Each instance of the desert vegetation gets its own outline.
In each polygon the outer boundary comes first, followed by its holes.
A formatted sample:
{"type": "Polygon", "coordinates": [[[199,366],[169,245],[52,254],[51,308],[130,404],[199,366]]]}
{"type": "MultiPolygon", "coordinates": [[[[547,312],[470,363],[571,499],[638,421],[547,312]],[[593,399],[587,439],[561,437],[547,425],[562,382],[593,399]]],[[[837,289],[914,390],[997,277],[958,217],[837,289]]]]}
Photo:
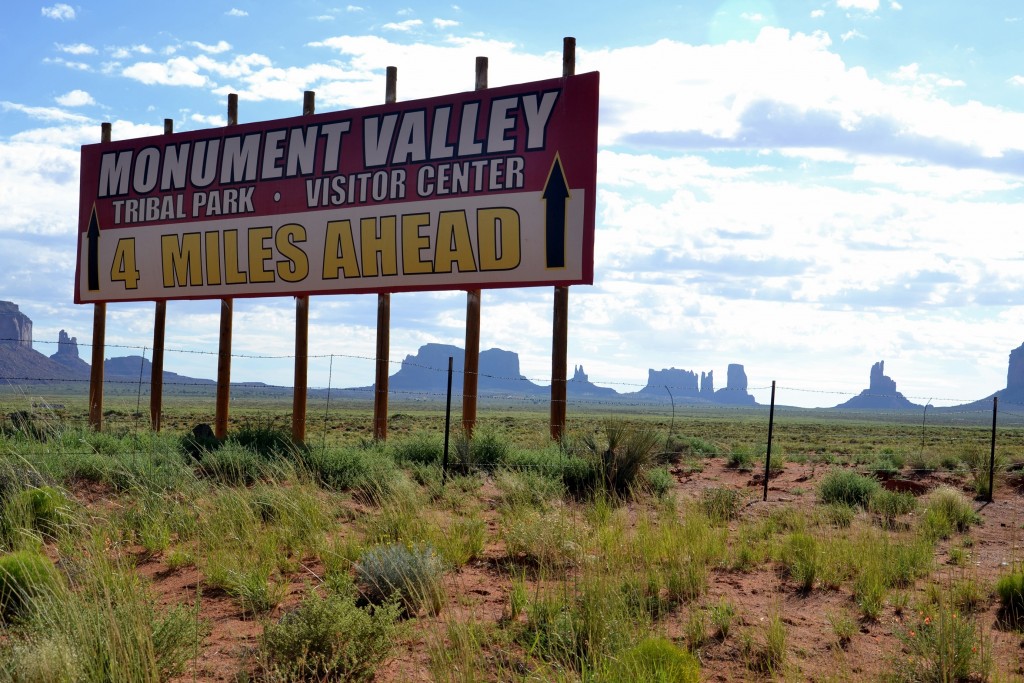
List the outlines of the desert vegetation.
{"type": "Polygon", "coordinates": [[[935,428],[917,450],[899,436],[911,427],[880,422],[793,421],[773,449],[768,501],[762,501],[764,442],[760,426],[749,419],[706,414],[681,417],[672,426],[638,415],[580,418],[560,444],[549,442],[543,416],[526,412],[482,420],[472,439],[454,435],[447,472],[442,472],[443,440],[435,413],[404,409],[392,417],[392,436],[376,443],[364,433],[366,416],[339,412],[324,437],[298,446],[266,414],[237,421],[225,443],[194,438],[184,427],[192,415],[167,420],[178,427],[159,434],[117,426],[99,434],[58,419],[7,420],[0,435],[0,681],[206,680],[661,681],[749,680],[882,681],[1024,681],[1020,653],[1024,643],[1024,502],[1019,434],[1009,433],[999,455],[993,503],[987,504],[988,462],[977,454],[978,433],[953,427],[935,428]]]}

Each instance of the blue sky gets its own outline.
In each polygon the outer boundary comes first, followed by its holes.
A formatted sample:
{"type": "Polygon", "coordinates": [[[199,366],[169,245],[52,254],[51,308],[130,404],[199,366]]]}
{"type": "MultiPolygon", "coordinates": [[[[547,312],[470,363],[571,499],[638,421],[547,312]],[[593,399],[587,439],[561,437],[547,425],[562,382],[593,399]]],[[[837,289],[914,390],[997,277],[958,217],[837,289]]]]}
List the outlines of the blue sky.
{"type": "MultiPolygon", "coordinates": [[[[833,406],[866,387],[870,365],[882,359],[903,394],[939,404],[977,399],[1004,386],[1008,352],[1024,342],[1024,246],[1017,237],[1024,222],[1024,8],[1015,2],[853,0],[684,2],[580,3],[185,2],[165,8],[130,2],[9,3],[0,34],[0,200],[0,299],[16,301],[35,322],[36,348],[49,355],[61,327],[85,343],[91,338],[91,307],[72,304],[80,145],[98,141],[100,122],[112,121],[114,139],[159,133],[166,117],[181,131],[224,125],[227,93],[239,93],[241,122],[297,115],[304,90],[316,90],[318,112],[381,103],[386,65],[397,65],[399,100],[471,90],[475,56],[488,56],[492,87],[560,75],[562,36],[577,37],[577,70],[602,72],[594,286],[571,289],[569,364],[584,366],[594,382],[630,392],[645,384],[648,369],[714,370],[721,387],[727,363],[744,363],[752,388],[779,382],[781,403],[833,406]]],[[[314,297],[311,307],[311,353],[347,356],[311,364],[311,383],[353,386],[372,382],[376,296],[314,297]]],[[[484,292],[482,345],[519,351],[524,375],[544,383],[550,374],[551,291],[539,288],[484,292]]],[[[465,296],[452,292],[393,296],[392,360],[399,361],[426,342],[463,344],[465,296]]],[[[285,298],[238,301],[234,348],[241,354],[289,354],[294,304],[285,298]]],[[[216,350],[217,307],[209,302],[171,302],[167,345],[186,350],[216,350]]],[[[109,306],[108,355],[121,355],[117,347],[151,345],[152,304],[109,306]]],[[[234,379],[290,384],[291,362],[238,360],[234,379]]],[[[206,354],[170,354],[168,370],[212,377],[216,363],[206,354]]]]}

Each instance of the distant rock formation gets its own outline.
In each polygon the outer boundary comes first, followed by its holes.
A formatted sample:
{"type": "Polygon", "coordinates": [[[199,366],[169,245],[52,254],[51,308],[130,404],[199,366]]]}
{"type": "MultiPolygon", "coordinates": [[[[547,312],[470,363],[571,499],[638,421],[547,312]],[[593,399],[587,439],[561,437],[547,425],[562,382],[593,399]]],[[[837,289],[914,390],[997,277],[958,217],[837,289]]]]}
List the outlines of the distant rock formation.
{"type": "Polygon", "coordinates": [[[0,345],[32,349],[32,321],[24,314],[20,312],[18,305],[8,301],[0,301],[0,345]]]}
{"type": "Polygon", "coordinates": [[[1006,390],[1015,393],[1024,393],[1024,343],[1020,346],[1010,351],[1009,357],[1006,390]]]}
{"type": "Polygon", "coordinates": [[[748,382],[743,364],[729,364],[727,370],[727,387],[716,391],[714,399],[717,403],[736,405],[757,405],[754,397],[747,392],[748,382]]]}
{"type": "Polygon", "coordinates": [[[841,409],[866,410],[900,410],[919,409],[923,406],[912,403],[896,390],[896,382],[884,374],[884,361],[878,361],[871,367],[869,379],[869,388],[844,403],[835,407],[841,409]]]}
{"type": "Polygon", "coordinates": [[[658,370],[650,369],[647,384],[634,395],[650,400],[668,400],[684,403],[720,403],[736,405],[756,405],[754,397],[747,393],[747,380],[743,366],[739,364],[730,364],[728,368],[726,388],[715,391],[714,384],[713,371],[703,372],[699,375],[695,372],[673,368],[658,370]]]}
{"type": "MultiPolygon", "coordinates": [[[[464,369],[464,349],[451,345],[431,343],[420,347],[416,354],[406,356],[397,372],[389,377],[388,388],[392,391],[431,394],[445,394],[447,387],[447,370],[448,358],[452,356],[453,372],[453,395],[461,395],[464,369]]],[[[491,349],[480,352],[478,368],[478,394],[541,394],[547,389],[533,383],[521,375],[518,354],[500,349],[491,349]]]]}
{"type": "Polygon", "coordinates": [[[580,398],[581,397],[596,397],[613,398],[619,395],[614,389],[606,387],[600,387],[591,383],[588,376],[585,372],[582,365],[574,366],[574,376],[567,381],[566,392],[568,397],[580,398]]]}
{"type": "Polygon", "coordinates": [[[80,358],[77,341],[77,337],[70,337],[63,328],[59,333],[58,338],[58,347],[56,353],[52,354],[49,358],[54,361],[67,368],[77,375],[85,375],[89,370],[89,364],[80,358]]]}
{"type": "Polygon", "coordinates": [[[708,371],[707,373],[701,372],[700,394],[701,396],[712,400],[715,392],[714,390],[713,371],[708,371]]]}

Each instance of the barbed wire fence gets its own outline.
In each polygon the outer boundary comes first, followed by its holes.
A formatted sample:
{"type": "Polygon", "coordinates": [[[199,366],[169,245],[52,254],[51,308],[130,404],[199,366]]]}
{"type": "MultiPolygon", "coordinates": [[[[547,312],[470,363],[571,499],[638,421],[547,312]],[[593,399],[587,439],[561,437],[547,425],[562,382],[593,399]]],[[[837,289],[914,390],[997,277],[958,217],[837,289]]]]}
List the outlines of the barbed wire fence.
{"type": "MultiPolygon", "coordinates": [[[[642,420],[667,433],[669,442],[684,446],[703,440],[719,452],[754,462],[766,460],[771,429],[772,459],[844,458],[873,473],[903,472],[926,473],[938,468],[992,470],[984,457],[998,442],[1001,462],[1024,462],[1024,404],[1000,399],[996,416],[992,399],[906,396],[911,407],[863,410],[807,408],[786,403],[808,403],[807,394],[814,394],[816,403],[837,406],[856,396],[873,397],[868,393],[777,384],[775,407],[754,402],[753,394],[764,395],[770,386],[749,386],[733,395],[726,389],[704,396],[694,384],[653,386],[589,377],[587,383],[568,381],[568,431],[591,429],[609,419],[642,420]],[[722,421],[745,423],[742,442],[722,443],[722,421]],[[951,440],[960,456],[936,462],[931,453],[949,453],[951,440]],[[827,423],[827,428],[807,429],[807,422],[827,423]],[[884,441],[876,428],[880,422],[886,426],[884,441]]],[[[308,393],[309,441],[327,443],[330,432],[341,428],[333,416],[344,411],[349,430],[364,437],[372,435],[374,386],[357,386],[353,378],[372,377],[377,358],[357,354],[308,354],[310,382],[308,393]]],[[[47,415],[71,426],[87,426],[89,367],[81,361],[52,376],[41,376],[29,367],[0,376],[0,425],[8,426],[22,414],[47,415]]],[[[107,361],[104,384],[106,428],[123,432],[148,430],[152,349],[144,345],[106,344],[127,354],[107,361]]],[[[543,379],[480,373],[480,421],[530,421],[547,434],[550,390],[543,379]]],[[[231,422],[236,426],[250,422],[283,428],[290,419],[292,386],[258,380],[231,383],[231,422]]],[[[213,418],[217,382],[164,372],[165,428],[184,432],[213,418]]],[[[389,389],[393,418],[415,409],[440,411],[446,400],[447,368],[419,363],[411,357],[391,362],[393,382],[400,367],[416,373],[416,387],[397,381],[389,389]]],[[[232,353],[233,375],[249,377],[287,377],[296,360],[293,353],[232,353]]],[[[210,375],[215,373],[218,350],[166,347],[166,367],[203,367],[194,358],[210,358],[210,375]]],[[[60,341],[34,341],[35,346],[60,348],[60,341]]],[[[461,406],[461,391],[451,396],[454,408],[461,406]]],[[[18,341],[0,339],[0,350],[18,341]]],[[[891,393],[876,398],[893,399],[891,393]]]]}

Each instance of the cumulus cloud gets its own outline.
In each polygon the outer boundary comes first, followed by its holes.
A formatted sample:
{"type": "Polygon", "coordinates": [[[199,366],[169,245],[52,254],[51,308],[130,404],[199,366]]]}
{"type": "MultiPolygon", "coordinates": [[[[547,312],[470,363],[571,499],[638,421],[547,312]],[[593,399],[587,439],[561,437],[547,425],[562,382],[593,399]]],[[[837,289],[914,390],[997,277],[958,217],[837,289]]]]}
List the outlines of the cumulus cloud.
{"type": "Polygon", "coordinates": [[[879,6],[879,0],[837,0],[837,6],[841,9],[855,9],[870,13],[873,13],[877,11],[879,6]]]}
{"type": "Polygon", "coordinates": [[[867,36],[857,30],[853,29],[843,33],[841,36],[841,40],[844,42],[854,39],[867,39],[867,36]]]}
{"type": "Polygon", "coordinates": [[[224,14],[227,16],[234,17],[246,17],[250,14],[246,11],[241,9],[236,8],[232,8],[224,14]]]}
{"type": "Polygon", "coordinates": [[[164,85],[198,87],[204,87],[211,83],[210,79],[199,72],[199,68],[195,61],[184,57],[174,57],[163,63],[155,62],[138,62],[123,69],[121,73],[125,76],[149,85],[164,85]]]}
{"type": "Polygon", "coordinates": [[[400,22],[391,22],[383,24],[381,28],[388,30],[404,32],[407,32],[422,25],[424,21],[417,19],[411,19],[400,22]]]}
{"type": "Polygon", "coordinates": [[[96,54],[97,50],[93,46],[83,43],[77,43],[68,45],[61,44],[57,44],[57,49],[63,52],[70,54],[77,55],[96,54]]]}
{"type": "Polygon", "coordinates": [[[56,98],[56,102],[62,106],[75,107],[95,104],[93,97],[87,92],[79,89],[75,89],[67,93],[56,98]]]}
{"type": "Polygon", "coordinates": [[[219,54],[230,50],[232,46],[228,42],[221,40],[213,45],[205,44],[201,42],[195,41],[190,42],[189,44],[208,54],[219,54]]]}
{"type": "Polygon", "coordinates": [[[221,127],[226,125],[227,121],[225,117],[218,115],[205,115],[198,113],[193,113],[188,117],[191,121],[211,127],[221,127]]]}
{"type": "Polygon", "coordinates": [[[88,117],[68,112],[57,108],[49,107],[32,106],[6,101],[0,101],[0,107],[5,111],[16,111],[38,120],[47,121],[74,122],[83,122],[91,120],[88,117]]]}
{"type": "Polygon", "coordinates": [[[458,26],[460,22],[453,20],[437,18],[433,18],[432,22],[435,28],[442,29],[452,28],[458,26]]]}
{"type": "Polygon", "coordinates": [[[346,7],[346,11],[352,13],[356,13],[365,11],[364,7],[353,5],[349,5],[346,7]]]}
{"type": "Polygon", "coordinates": [[[68,20],[74,20],[76,17],[76,12],[74,8],[69,5],[63,3],[59,3],[48,7],[41,8],[41,14],[46,18],[63,21],[68,20]]]}
{"type": "Polygon", "coordinates": [[[821,18],[825,16],[825,11],[821,9],[818,9],[811,11],[810,16],[812,18],[821,18]]]}

